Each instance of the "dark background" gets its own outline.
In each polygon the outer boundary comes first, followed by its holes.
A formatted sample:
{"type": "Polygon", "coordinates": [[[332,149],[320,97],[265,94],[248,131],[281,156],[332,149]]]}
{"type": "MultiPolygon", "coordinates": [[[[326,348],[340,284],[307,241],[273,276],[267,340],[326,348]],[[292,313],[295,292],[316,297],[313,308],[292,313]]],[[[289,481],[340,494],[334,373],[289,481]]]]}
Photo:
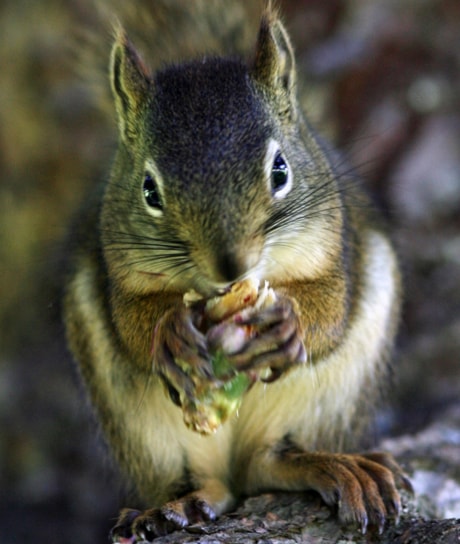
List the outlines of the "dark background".
{"type": "MultiPolygon", "coordinates": [[[[109,170],[114,138],[113,122],[98,106],[96,98],[75,72],[74,37],[76,28],[92,29],[95,9],[91,1],[39,1],[3,0],[0,4],[0,522],[2,543],[104,542],[121,497],[119,482],[99,440],[62,339],[57,313],[55,266],[60,256],[59,241],[86,188],[109,170]]],[[[386,213],[403,265],[405,280],[405,306],[394,369],[396,381],[390,407],[380,414],[381,431],[393,434],[410,433],[422,428],[460,398],[460,5],[459,0],[284,0],[279,2],[296,49],[306,109],[320,130],[347,153],[386,213]]]]}

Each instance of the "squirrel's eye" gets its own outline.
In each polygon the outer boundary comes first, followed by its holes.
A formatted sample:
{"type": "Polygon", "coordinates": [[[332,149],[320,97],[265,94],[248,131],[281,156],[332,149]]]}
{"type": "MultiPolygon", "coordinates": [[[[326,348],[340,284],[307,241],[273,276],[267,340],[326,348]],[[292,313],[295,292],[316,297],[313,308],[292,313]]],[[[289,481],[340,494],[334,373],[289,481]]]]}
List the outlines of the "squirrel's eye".
{"type": "Polygon", "coordinates": [[[279,192],[286,187],[289,177],[289,169],[287,164],[280,152],[278,152],[275,156],[273,163],[271,175],[271,188],[274,195],[279,192]]]}
{"type": "Polygon", "coordinates": [[[158,210],[162,210],[163,208],[158,188],[153,178],[150,174],[146,172],[145,175],[143,187],[143,192],[145,200],[148,205],[149,206],[158,210]]]}

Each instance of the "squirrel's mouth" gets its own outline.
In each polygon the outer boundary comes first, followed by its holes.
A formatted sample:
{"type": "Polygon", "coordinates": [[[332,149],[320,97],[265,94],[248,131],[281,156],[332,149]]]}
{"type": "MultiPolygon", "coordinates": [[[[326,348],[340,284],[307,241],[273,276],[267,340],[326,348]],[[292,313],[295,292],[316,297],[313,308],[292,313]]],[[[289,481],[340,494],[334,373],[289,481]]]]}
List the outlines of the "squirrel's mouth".
{"type": "Polygon", "coordinates": [[[182,274],[171,274],[167,272],[154,272],[142,270],[138,270],[136,276],[131,279],[141,288],[140,290],[145,292],[162,290],[167,288],[167,290],[179,293],[193,290],[203,298],[209,298],[222,295],[228,291],[233,282],[218,282],[214,281],[202,274],[194,274],[190,276],[185,272],[182,274]]]}
{"type": "Polygon", "coordinates": [[[193,289],[203,297],[206,298],[210,298],[222,295],[228,291],[229,291],[231,284],[230,282],[220,283],[222,282],[214,282],[205,278],[199,278],[199,281],[195,282],[196,284],[193,289]]]}

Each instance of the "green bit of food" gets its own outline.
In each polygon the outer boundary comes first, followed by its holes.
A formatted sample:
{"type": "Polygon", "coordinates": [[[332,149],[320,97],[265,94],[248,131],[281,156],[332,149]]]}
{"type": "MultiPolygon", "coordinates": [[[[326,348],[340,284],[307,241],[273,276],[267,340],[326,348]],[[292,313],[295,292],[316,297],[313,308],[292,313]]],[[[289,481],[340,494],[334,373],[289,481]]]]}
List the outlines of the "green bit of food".
{"type": "Polygon", "coordinates": [[[236,373],[223,353],[218,353],[213,357],[212,365],[215,376],[224,380],[217,385],[211,382],[202,384],[194,399],[182,399],[182,407],[184,414],[184,420],[187,426],[193,430],[202,434],[209,434],[214,432],[239,409],[244,394],[250,387],[254,380],[248,373],[236,373]]]}
{"type": "Polygon", "coordinates": [[[249,374],[246,373],[236,372],[223,353],[217,353],[212,360],[212,366],[214,373],[217,378],[221,378],[234,375],[223,384],[219,389],[228,399],[239,398],[243,395],[252,384],[252,380],[249,374]]]}

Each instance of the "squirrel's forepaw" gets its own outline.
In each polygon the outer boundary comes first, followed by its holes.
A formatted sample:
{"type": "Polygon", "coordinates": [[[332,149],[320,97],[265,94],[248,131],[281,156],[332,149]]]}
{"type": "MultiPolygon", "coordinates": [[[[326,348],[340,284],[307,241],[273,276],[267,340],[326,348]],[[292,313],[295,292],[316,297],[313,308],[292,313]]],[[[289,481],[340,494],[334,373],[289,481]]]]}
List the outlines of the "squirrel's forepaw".
{"type": "Polygon", "coordinates": [[[179,403],[179,391],[184,393],[190,398],[194,398],[195,385],[190,375],[176,361],[182,361],[193,368],[193,374],[210,380],[214,379],[205,337],[195,326],[196,317],[192,309],[185,306],[168,310],[158,322],[155,328],[152,345],[153,365],[154,371],[161,377],[167,388],[173,401],[179,403]]]}
{"type": "Polygon", "coordinates": [[[271,373],[264,381],[274,381],[284,372],[293,366],[304,363],[306,359],[306,352],[303,340],[303,332],[294,302],[290,298],[279,295],[277,300],[271,305],[245,320],[240,324],[249,325],[255,328],[256,332],[243,348],[237,353],[228,358],[238,370],[270,368],[271,373]]]}
{"type": "Polygon", "coordinates": [[[152,542],[155,538],[166,535],[192,524],[215,519],[216,515],[211,506],[201,498],[192,494],[166,504],[161,508],[154,508],[142,512],[137,510],[127,509],[122,510],[116,524],[111,531],[110,538],[113,543],[120,544],[132,544],[144,542],[152,542]]]}

